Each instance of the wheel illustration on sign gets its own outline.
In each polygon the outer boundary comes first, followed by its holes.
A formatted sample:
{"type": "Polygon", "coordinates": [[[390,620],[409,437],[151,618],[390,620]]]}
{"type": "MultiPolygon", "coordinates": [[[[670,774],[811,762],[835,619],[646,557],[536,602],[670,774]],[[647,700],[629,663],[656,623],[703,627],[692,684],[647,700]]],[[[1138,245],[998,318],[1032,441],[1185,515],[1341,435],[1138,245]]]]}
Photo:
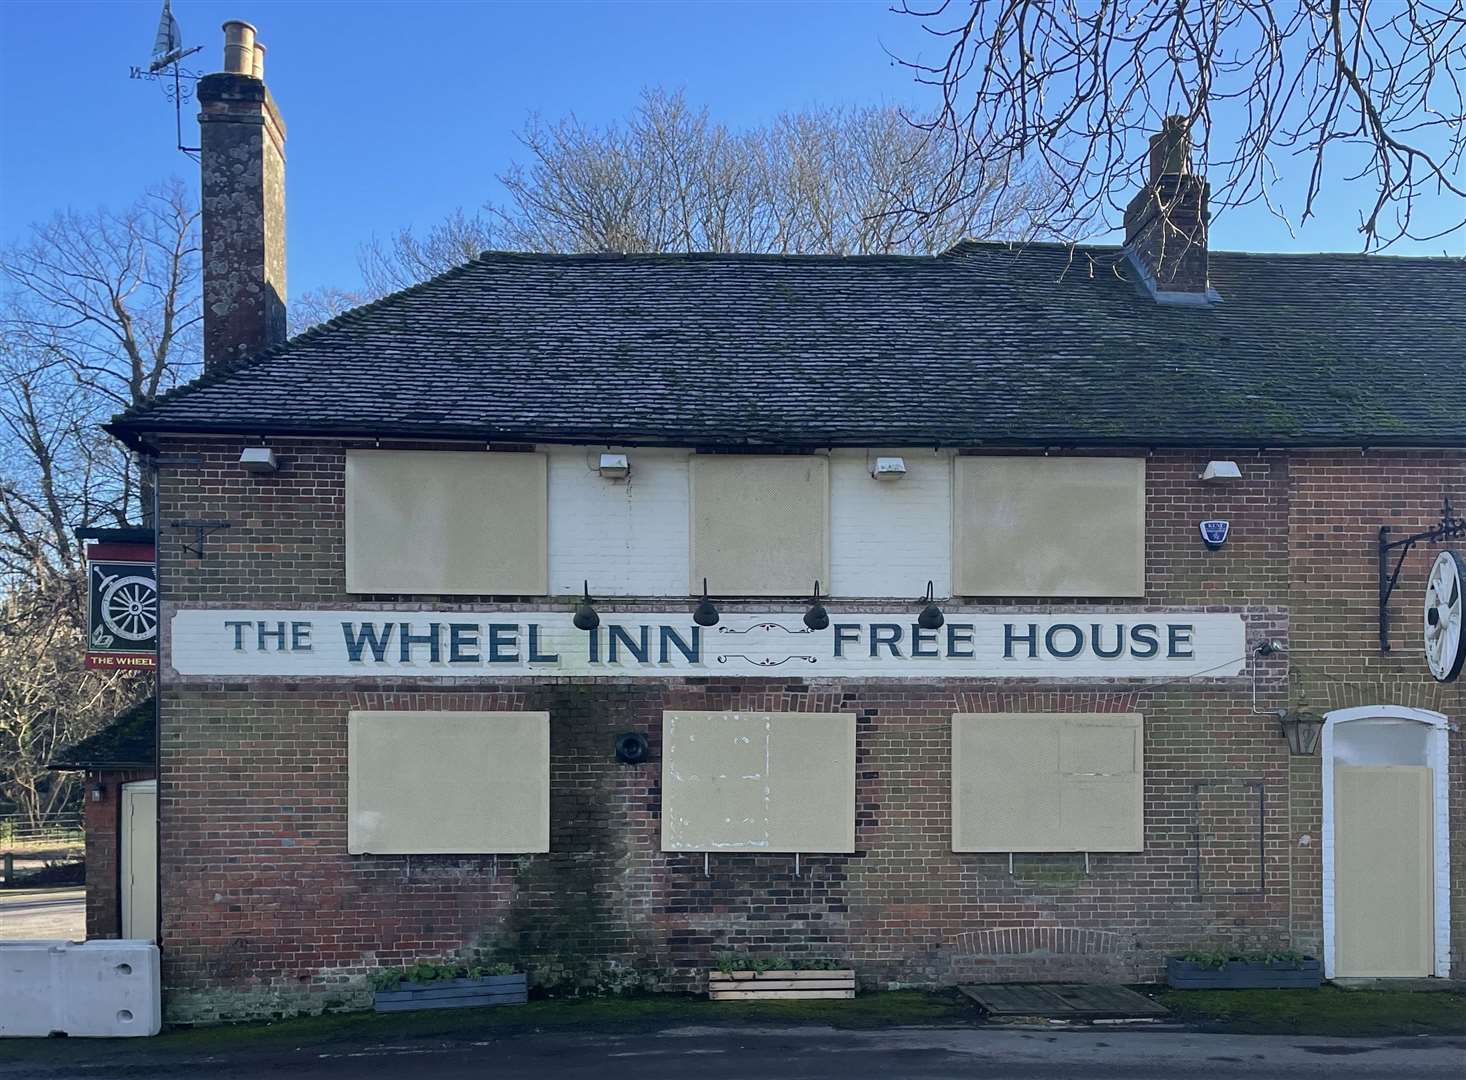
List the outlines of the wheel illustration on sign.
{"type": "Polygon", "coordinates": [[[101,619],[106,628],[119,637],[128,641],[142,641],[152,639],[157,633],[158,614],[156,586],[152,579],[140,576],[118,577],[105,585],[100,594],[101,619]]]}
{"type": "Polygon", "coordinates": [[[1466,564],[1455,551],[1448,550],[1441,553],[1431,568],[1426,591],[1424,610],[1424,640],[1426,657],[1432,674],[1437,681],[1453,682],[1460,674],[1466,654],[1466,637],[1463,633],[1463,579],[1466,575],[1466,564]]]}

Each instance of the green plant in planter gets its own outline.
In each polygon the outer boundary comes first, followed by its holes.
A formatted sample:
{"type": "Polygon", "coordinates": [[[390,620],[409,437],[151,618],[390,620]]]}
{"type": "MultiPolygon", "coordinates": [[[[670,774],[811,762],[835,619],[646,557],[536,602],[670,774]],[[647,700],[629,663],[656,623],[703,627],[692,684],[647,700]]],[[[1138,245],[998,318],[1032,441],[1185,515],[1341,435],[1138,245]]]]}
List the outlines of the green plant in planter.
{"type": "Polygon", "coordinates": [[[846,966],[833,958],[795,959],[785,956],[756,956],[730,951],[715,953],[713,958],[715,970],[725,975],[741,971],[751,971],[757,974],[773,971],[808,970],[841,970],[846,966]]]}
{"type": "Polygon", "coordinates": [[[826,971],[835,970],[843,970],[845,966],[842,962],[832,958],[817,958],[803,963],[802,967],[809,970],[822,970],[826,971]]]}
{"type": "Polygon", "coordinates": [[[1210,969],[1220,969],[1229,962],[1245,963],[1270,967],[1297,967],[1311,958],[1299,952],[1288,950],[1267,952],[1263,951],[1242,952],[1222,949],[1187,952],[1180,955],[1179,959],[1210,969]]]}
{"type": "Polygon", "coordinates": [[[368,984],[373,991],[389,991],[397,989],[404,982],[424,984],[455,979],[510,975],[515,973],[513,965],[505,963],[471,966],[459,962],[447,963],[420,962],[407,968],[378,969],[368,974],[368,984]]]}
{"type": "Polygon", "coordinates": [[[368,985],[374,991],[393,991],[400,985],[405,973],[402,969],[392,968],[390,969],[378,969],[371,971],[368,975],[368,985]]]}

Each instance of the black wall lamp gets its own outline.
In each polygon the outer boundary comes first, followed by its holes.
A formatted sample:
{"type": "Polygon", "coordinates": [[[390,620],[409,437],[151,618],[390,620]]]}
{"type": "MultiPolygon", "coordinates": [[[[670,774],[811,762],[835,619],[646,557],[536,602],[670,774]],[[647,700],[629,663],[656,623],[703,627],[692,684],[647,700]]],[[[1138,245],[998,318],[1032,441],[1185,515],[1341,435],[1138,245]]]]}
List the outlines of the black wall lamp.
{"type": "Polygon", "coordinates": [[[573,619],[573,624],[577,629],[588,632],[597,628],[600,624],[600,618],[593,606],[588,590],[588,579],[583,584],[583,599],[577,606],[573,619]]]}
{"type": "Polygon", "coordinates": [[[929,580],[923,601],[925,605],[918,618],[918,624],[922,629],[935,630],[943,626],[945,621],[943,613],[934,598],[934,583],[929,580]]]}
{"type": "Polygon", "coordinates": [[[830,623],[828,611],[820,601],[820,583],[816,579],[810,606],[803,617],[804,625],[814,632],[829,628],[830,623]]]}
{"type": "Polygon", "coordinates": [[[1310,756],[1318,754],[1322,730],[1325,723],[1325,718],[1311,711],[1301,709],[1281,711],[1279,715],[1279,724],[1292,756],[1310,756]]]}
{"type": "Polygon", "coordinates": [[[693,614],[693,619],[696,624],[705,627],[710,627],[718,624],[720,617],[718,610],[709,598],[707,580],[703,578],[703,593],[701,599],[694,609],[693,614]]]}
{"type": "MultiPolygon", "coordinates": [[[[1303,708],[1278,710],[1274,714],[1278,720],[1280,731],[1289,746],[1290,756],[1311,756],[1318,753],[1325,718],[1317,713],[1303,708]]],[[[1275,639],[1264,639],[1253,648],[1254,655],[1261,657],[1288,656],[1288,648],[1283,641],[1275,639]]],[[[1256,681],[1254,677],[1254,712],[1256,712],[1256,681]]]]}

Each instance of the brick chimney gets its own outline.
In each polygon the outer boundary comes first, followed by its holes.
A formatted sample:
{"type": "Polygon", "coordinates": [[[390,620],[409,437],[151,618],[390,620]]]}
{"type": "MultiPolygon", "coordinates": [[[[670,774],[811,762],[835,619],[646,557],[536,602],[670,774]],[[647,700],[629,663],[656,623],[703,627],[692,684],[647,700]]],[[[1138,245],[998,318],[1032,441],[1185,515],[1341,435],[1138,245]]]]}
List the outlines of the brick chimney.
{"type": "Polygon", "coordinates": [[[1149,181],[1127,206],[1124,216],[1127,256],[1139,273],[1144,287],[1158,303],[1205,306],[1221,299],[1209,285],[1207,236],[1209,184],[1192,170],[1188,119],[1170,115],[1150,141],[1149,181]]]}
{"type": "Polygon", "coordinates": [[[204,369],[206,373],[279,344],[286,338],[286,286],[284,160],[285,127],[263,79],[264,47],[255,40],[255,27],[234,19],[225,23],[224,71],[199,78],[197,85],[200,124],[204,326],[204,369]]]}

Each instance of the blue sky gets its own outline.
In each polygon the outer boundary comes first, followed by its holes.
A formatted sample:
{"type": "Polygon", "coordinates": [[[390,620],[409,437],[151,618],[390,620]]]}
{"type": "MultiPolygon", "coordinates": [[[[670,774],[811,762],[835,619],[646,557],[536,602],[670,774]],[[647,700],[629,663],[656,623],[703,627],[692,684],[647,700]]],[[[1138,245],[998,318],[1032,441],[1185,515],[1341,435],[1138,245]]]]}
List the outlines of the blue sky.
{"type": "MultiPolygon", "coordinates": [[[[255,23],[268,50],[266,76],[287,123],[289,284],[291,291],[357,284],[355,253],[362,240],[501,197],[495,176],[520,154],[515,134],[534,111],[551,120],[571,112],[590,122],[626,117],[644,86],[678,87],[732,127],[755,123],[781,111],[809,105],[884,102],[920,106],[931,99],[884,51],[908,54],[924,44],[915,21],[889,14],[887,0],[828,3],[479,3],[460,0],[174,0],[186,45],[203,44],[199,67],[216,71],[221,61],[223,20],[240,17],[255,23]]],[[[63,209],[127,203],[151,183],[172,174],[197,182],[197,167],[174,149],[173,110],[156,85],[128,80],[129,65],[146,63],[162,0],[91,2],[0,0],[0,243],[19,238],[27,223],[63,209]]],[[[1212,239],[1217,247],[1265,250],[1358,250],[1352,212],[1326,213],[1295,236],[1260,209],[1228,210],[1212,239]]],[[[1425,245],[1398,244],[1396,254],[1466,254],[1460,235],[1425,245]]]]}

